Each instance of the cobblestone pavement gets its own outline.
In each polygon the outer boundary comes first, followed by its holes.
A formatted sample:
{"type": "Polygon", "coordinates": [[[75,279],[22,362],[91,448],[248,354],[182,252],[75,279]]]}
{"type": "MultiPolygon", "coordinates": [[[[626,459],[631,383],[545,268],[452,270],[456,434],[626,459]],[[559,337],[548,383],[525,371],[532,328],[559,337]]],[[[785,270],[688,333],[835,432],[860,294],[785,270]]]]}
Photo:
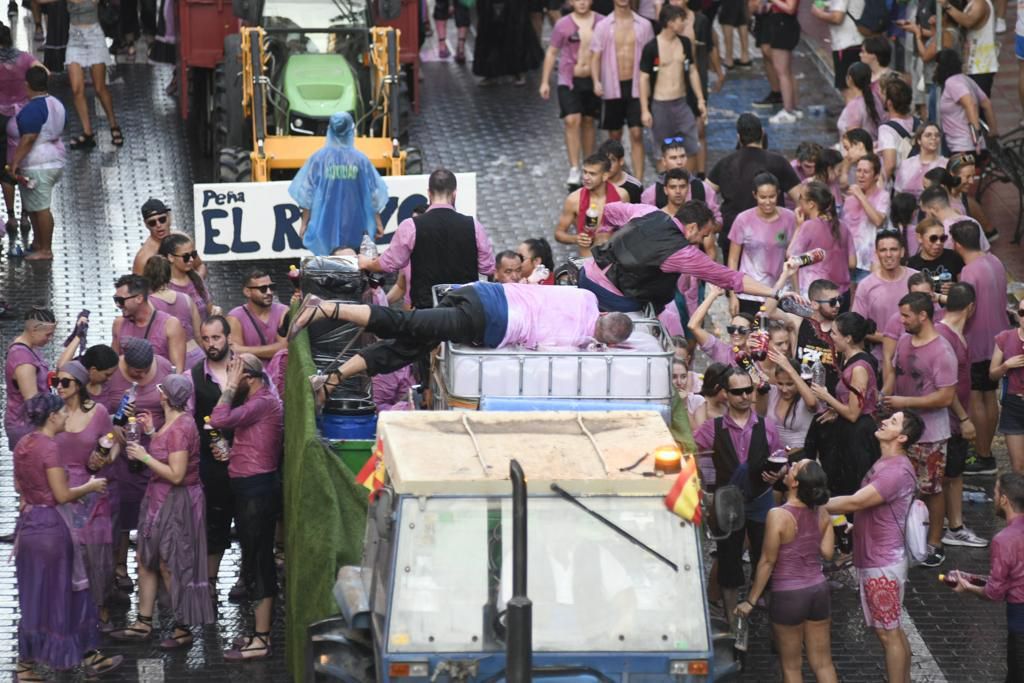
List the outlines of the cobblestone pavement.
{"type": "MultiPolygon", "coordinates": [[[[137,208],[148,195],[163,197],[173,208],[177,225],[191,231],[191,183],[208,177],[206,168],[191,153],[172,101],[162,93],[171,73],[163,68],[140,64],[121,67],[112,89],[128,144],[115,151],[102,121],[99,126],[99,148],[88,154],[70,152],[69,165],[57,193],[56,261],[52,267],[0,256],[0,296],[15,305],[15,317],[33,302],[49,302],[61,320],[56,338],[63,338],[74,315],[83,307],[93,311],[92,342],[106,340],[116,311],[110,299],[113,277],[128,270],[133,253],[145,234],[137,208]]],[[[537,73],[531,75],[525,88],[504,85],[481,89],[467,67],[435,62],[423,65],[422,113],[412,120],[411,141],[425,151],[425,170],[439,166],[478,173],[479,214],[497,248],[511,247],[527,236],[551,236],[564,194],[565,160],[556,103],[536,97],[537,73]]],[[[908,591],[907,608],[920,636],[915,643],[915,681],[1002,681],[1003,617],[1001,608],[957,597],[936,582],[934,570],[914,570],[908,591]]],[[[268,662],[231,667],[221,661],[219,650],[247,624],[246,611],[229,604],[225,596],[235,577],[237,553],[226,557],[221,581],[222,611],[217,625],[207,628],[188,654],[165,654],[150,646],[109,646],[109,651],[126,654],[126,665],[111,680],[287,681],[283,663],[282,614],[275,620],[276,653],[268,662]]],[[[848,588],[835,588],[834,598],[834,652],[842,681],[882,681],[882,656],[873,636],[863,629],[856,592],[848,588]]],[[[766,83],[756,62],[754,70],[731,72],[722,93],[711,96],[710,163],[729,152],[735,145],[734,121],[750,102],[763,96],[766,83]]],[[[0,667],[13,664],[16,654],[17,601],[13,563],[0,562],[0,667]]],[[[210,287],[224,308],[239,304],[241,274],[257,264],[268,267],[282,286],[289,262],[213,264],[210,287]]],[[[807,119],[799,126],[767,127],[772,148],[791,153],[799,141],[808,138],[830,143],[835,140],[834,126],[824,119],[807,119]]],[[[765,616],[759,612],[753,623],[748,681],[778,680],[776,661],[770,650],[765,616]]],[[[804,104],[838,104],[817,68],[801,50],[796,64],[804,104]]],[[[11,530],[16,515],[9,452],[0,446],[0,530],[11,530]]],[[[987,551],[950,549],[945,568],[982,569],[987,565],[987,551]]],[[[966,522],[987,537],[996,530],[988,505],[966,508],[966,522]]],[[[19,333],[20,322],[0,319],[0,334],[6,343],[19,333]]],[[[78,131],[73,114],[69,116],[69,135],[78,131]]],[[[130,612],[114,615],[119,622],[135,615],[130,612]]],[[[991,492],[992,478],[981,478],[991,492]]],[[[67,98],[65,83],[56,92],[67,98]]]]}

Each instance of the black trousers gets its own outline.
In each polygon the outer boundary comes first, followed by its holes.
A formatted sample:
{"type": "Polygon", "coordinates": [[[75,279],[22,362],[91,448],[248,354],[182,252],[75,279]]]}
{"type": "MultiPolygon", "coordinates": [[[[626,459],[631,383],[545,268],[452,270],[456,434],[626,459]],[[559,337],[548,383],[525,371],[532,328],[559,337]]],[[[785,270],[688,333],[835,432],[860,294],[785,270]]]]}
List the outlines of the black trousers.
{"type": "Polygon", "coordinates": [[[276,472],[230,480],[234,495],[236,524],[242,555],[241,576],[247,590],[248,598],[252,601],[276,597],[278,590],[274,553],[275,547],[275,532],[281,497],[279,480],[276,472]]]}
{"type": "Polygon", "coordinates": [[[1009,631],[1007,633],[1007,664],[1008,670],[1006,679],[1006,683],[1024,683],[1024,634],[1020,634],[1009,631]]]}
{"type": "Polygon", "coordinates": [[[226,463],[217,462],[216,465],[200,466],[200,475],[204,492],[206,516],[207,554],[212,555],[225,552],[231,546],[231,525],[235,515],[235,502],[230,479],[227,473],[226,463]]]}
{"type": "Polygon", "coordinates": [[[725,539],[717,541],[718,581],[720,588],[725,589],[739,588],[746,583],[742,559],[745,538],[749,536],[749,553],[751,565],[751,576],[753,576],[760,558],[765,534],[765,523],[747,519],[744,528],[733,533],[725,539]]]}
{"type": "Polygon", "coordinates": [[[468,344],[482,342],[486,320],[483,306],[473,287],[463,287],[458,290],[449,292],[436,308],[401,311],[383,306],[371,306],[370,320],[365,329],[385,340],[369,345],[357,353],[366,361],[368,375],[387,374],[410,364],[439,344],[445,341],[468,344]]]}

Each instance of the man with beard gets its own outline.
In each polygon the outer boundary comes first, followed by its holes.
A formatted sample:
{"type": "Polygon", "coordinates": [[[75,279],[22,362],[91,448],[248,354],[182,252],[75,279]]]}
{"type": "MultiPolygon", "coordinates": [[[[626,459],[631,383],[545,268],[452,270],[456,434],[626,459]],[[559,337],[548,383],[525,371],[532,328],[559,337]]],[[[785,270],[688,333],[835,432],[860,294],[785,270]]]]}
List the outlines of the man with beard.
{"type": "Polygon", "coordinates": [[[242,556],[241,573],[248,599],[254,604],[254,632],[236,640],[234,646],[223,653],[227,661],[242,661],[267,658],[270,654],[270,637],[274,598],[277,594],[277,574],[274,555],[276,523],[280,509],[280,492],[279,467],[283,434],[283,410],[281,402],[273,391],[259,359],[249,353],[234,356],[228,364],[227,379],[209,422],[215,429],[233,429],[233,440],[227,461],[230,487],[235,499],[235,518],[242,556]]]}
{"type": "Polygon", "coordinates": [[[565,199],[561,215],[554,234],[555,240],[564,244],[574,244],[578,246],[581,258],[590,256],[592,246],[606,242],[610,238],[611,232],[603,220],[604,209],[609,204],[622,201],[629,202],[628,197],[609,181],[610,163],[607,158],[599,154],[594,154],[584,160],[582,168],[582,187],[570,193],[565,199]]]}
{"type": "MultiPolygon", "coordinates": [[[[228,363],[233,355],[229,344],[230,325],[224,317],[217,315],[207,319],[200,327],[200,339],[205,355],[204,361],[193,366],[190,373],[193,389],[192,407],[200,438],[200,476],[205,494],[208,573],[212,601],[216,602],[219,567],[224,553],[231,543],[230,531],[234,515],[234,501],[228,476],[227,453],[214,452],[210,430],[206,428],[206,422],[221,396],[222,388],[227,382],[228,363]]],[[[244,586],[240,578],[229,594],[230,599],[237,599],[244,595],[244,586]]],[[[222,432],[221,437],[230,438],[229,434],[222,432]]]]}
{"type": "Polygon", "coordinates": [[[957,571],[948,576],[956,580],[955,590],[959,593],[971,593],[979,598],[994,601],[1006,601],[1007,629],[1007,681],[1024,681],[1024,475],[1014,472],[1007,472],[1000,475],[995,486],[994,499],[996,515],[1004,519],[1007,524],[992,540],[990,552],[990,573],[984,586],[978,586],[970,582],[970,576],[957,571]]]}
{"type": "Polygon", "coordinates": [[[767,307],[772,317],[786,320],[788,328],[796,331],[791,341],[791,348],[796,348],[796,360],[802,365],[812,366],[819,359],[826,369],[826,386],[830,393],[834,393],[839,380],[839,372],[830,337],[832,326],[840,311],[838,286],[830,280],[818,279],[810,284],[807,294],[812,312],[811,318],[806,318],[776,310],[772,312],[774,302],[769,302],[767,307]]]}
{"type": "Polygon", "coordinates": [[[890,317],[897,309],[897,303],[907,292],[907,279],[917,271],[900,264],[905,251],[903,241],[899,232],[884,230],[877,233],[875,240],[875,249],[879,267],[860,282],[855,291],[852,311],[861,314],[864,318],[875,322],[877,331],[867,336],[867,340],[876,346],[871,350],[877,360],[882,360],[882,349],[884,328],[890,317]]]}
{"type": "Polygon", "coordinates": [[[275,286],[269,274],[260,268],[251,272],[246,277],[242,292],[247,298],[246,302],[230,311],[227,318],[231,328],[230,339],[231,346],[235,353],[250,353],[267,362],[280,350],[287,346],[287,341],[277,333],[282,320],[288,311],[288,307],[275,301],[275,286]]]}
{"type": "Polygon", "coordinates": [[[147,280],[137,275],[129,274],[120,277],[115,282],[115,294],[113,298],[116,306],[121,310],[122,316],[115,319],[112,326],[112,347],[120,354],[122,340],[131,337],[145,339],[150,343],[155,354],[169,360],[174,368],[181,369],[185,368],[186,342],[184,328],[178,320],[161,311],[156,310],[149,302],[149,286],[147,280]]]}

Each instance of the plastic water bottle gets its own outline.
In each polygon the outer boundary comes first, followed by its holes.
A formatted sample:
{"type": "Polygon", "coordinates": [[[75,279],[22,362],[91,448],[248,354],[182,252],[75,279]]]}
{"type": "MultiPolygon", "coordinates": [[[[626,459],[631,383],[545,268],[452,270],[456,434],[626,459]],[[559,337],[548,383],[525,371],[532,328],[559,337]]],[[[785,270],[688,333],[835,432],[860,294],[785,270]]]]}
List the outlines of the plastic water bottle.
{"type": "Polygon", "coordinates": [[[747,617],[737,617],[736,626],[735,650],[742,652],[746,652],[748,648],[749,626],[747,617]]]}
{"type": "Polygon", "coordinates": [[[549,269],[543,265],[538,265],[533,271],[527,279],[527,282],[531,284],[537,284],[542,282],[548,278],[550,274],[549,269]]]}
{"type": "Polygon", "coordinates": [[[369,258],[376,258],[379,253],[376,244],[370,236],[364,234],[359,251],[360,255],[369,258]]]}
{"type": "Polygon", "coordinates": [[[799,301],[791,297],[785,297],[780,300],[779,305],[782,310],[788,313],[802,317],[808,318],[813,315],[813,311],[810,306],[799,301]]]}
{"type": "Polygon", "coordinates": [[[130,388],[125,392],[113,417],[112,420],[115,425],[124,426],[129,419],[126,414],[128,407],[134,403],[136,399],[138,382],[133,382],[130,388]]]}
{"type": "MultiPolygon", "coordinates": [[[[134,416],[129,418],[124,428],[124,437],[127,444],[140,442],[141,436],[141,428],[134,416]]],[[[137,460],[129,459],[128,466],[129,470],[134,473],[140,473],[145,467],[143,463],[137,460]]]]}
{"type": "Polygon", "coordinates": [[[964,490],[962,494],[962,501],[972,503],[989,503],[993,500],[983,491],[978,491],[964,490]]]}
{"type": "Polygon", "coordinates": [[[821,362],[818,358],[811,367],[812,383],[817,384],[820,386],[825,386],[827,376],[825,367],[821,362]]]}

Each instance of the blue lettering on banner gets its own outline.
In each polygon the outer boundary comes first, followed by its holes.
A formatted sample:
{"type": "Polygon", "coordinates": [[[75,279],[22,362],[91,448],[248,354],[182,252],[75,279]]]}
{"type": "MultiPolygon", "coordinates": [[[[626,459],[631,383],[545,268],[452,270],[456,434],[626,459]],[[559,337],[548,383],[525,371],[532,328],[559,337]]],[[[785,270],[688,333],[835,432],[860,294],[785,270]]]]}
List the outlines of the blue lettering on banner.
{"type": "MultiPolygon", "coordinates": [[[[387,226],[393,215],[397,212],[396,223],[400,223],[413,215],[413,211],[418,207],[428,205],[429,202],[427,196],[420,194],[413,194],[408,196],[399,204],[397,196],[390,196],[384,208],[380,213],[382,225],[387,226]]],[[[393,237],[394,231],[386,234],[378,240],[378,243],[389,244],[393,237]]]]}
{"type": "Polygon", "coordinates": [[[284,251],[286,247],[285,240],[287,240],[287,248],[292,250],[303,249],[303,242],[295,227],[301,218],[301,211],[296,204],[276,204],[274,208],[275,225],[272,246],[273,251],[278,252],[284,251]]]}
{"type": "Polygon", "coordinates": [[[250,241],[246,242],[242,240],[242,220],[244,212],[242,207],[237,206],[232,208],[232,215],[234,226],[234,237],[231,249],[232,253],[248,253],[260,251],[260,244],[256,241],[250,241]]]}
{"type": "Polygon", "coordinates": [[[220,193],[210,190],[204,190],[203,197],[202,207],[205,208],[212,202],[219,206],[245,201],[244,192],[232,192],[220,193]]]}
{"type": "Polygon", "coordinates": [[[229,247],[217,243],[216,239],[220,234],[221,231],[213,225],[214,220],[228,217],[227,211],[220,209],[204,209],[202,212],[204,236],[204,255],[216,255],[230,253],[229,247]]]}

